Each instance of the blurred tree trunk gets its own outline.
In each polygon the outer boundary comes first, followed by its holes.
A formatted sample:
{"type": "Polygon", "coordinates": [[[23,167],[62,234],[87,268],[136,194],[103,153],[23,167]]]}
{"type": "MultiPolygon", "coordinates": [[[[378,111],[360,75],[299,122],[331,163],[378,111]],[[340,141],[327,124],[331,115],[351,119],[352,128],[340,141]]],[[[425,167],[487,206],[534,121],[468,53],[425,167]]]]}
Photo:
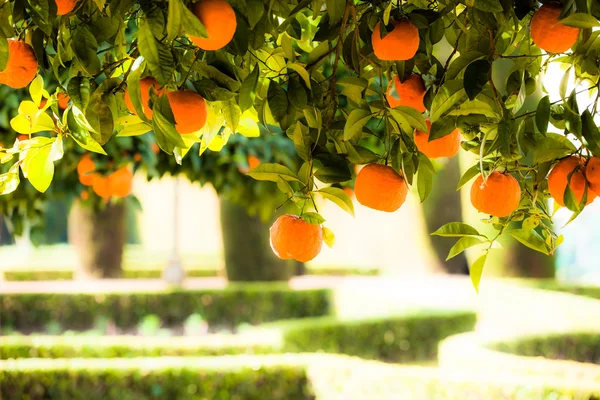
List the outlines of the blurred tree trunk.
{"type": "Polygon", "coordinates": [[[519,277],[544,278],[555,278],[555,256],[548,256],[530,249],[513,240],[510,245],[504,247],[505,253],[502,271],[504,276],[519,277]]]}
{"type": "MultiPolygon", "coordinates": [[[[437,174],[434,178],[433,189],[430,195],[422,204],[422,208],[428,232],[433,232],[446,223],[462,221],[462,213],[460,193],[455,189],[460,178],[460,172],[459,163],[457,157],[452,157],[447,163],[437,174]]],[[[448,253],[454,242],[446,238],[435,236],[430,236],[432,246],[440,263],[448,273],[455,274],[468,274],[468,263],[465,255],[461,254],[447,261],[446,260],[448,253]]]]}
{"type": "Polygon", "coordinates": [[[304,265],[293,260],[282,260],[275,256],[270,246],[269,231],[269,224],[264,223],[258,216],[249,216],[245,208],[221,197],[220,202],[220,217],[225,257],[225,265],[227,276],[230,281],[286,281],[304,269],[304,265]]]}
{"type": "Polygon", "coordinates": [[[112,203],[101,210],[96,210],[82,205],[79,201],[75,201],[72,206],[68,225],[69,241],[77,250],[79,261],[79,268],[75,272],[75,277],[80,279],[99,278],[112,278],[119,277],[122,272],[122,260],[123,250],[126,238],[126,202],[112,203]]]}

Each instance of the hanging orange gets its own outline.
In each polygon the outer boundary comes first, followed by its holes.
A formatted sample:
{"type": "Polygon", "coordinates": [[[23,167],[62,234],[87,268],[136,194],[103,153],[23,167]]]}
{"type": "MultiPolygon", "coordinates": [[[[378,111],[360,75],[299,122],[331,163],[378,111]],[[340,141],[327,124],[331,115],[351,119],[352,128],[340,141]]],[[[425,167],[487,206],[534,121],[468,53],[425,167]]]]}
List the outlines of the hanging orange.
{"type": "Polygon", "coordinates": [[[392,167],[380,164],[373,163],[367,165],[361,169],[356,178],[355,183],[354,190],[356,198],[360,204],[373,209],[388,212],[394,212],[404,203],[408,192],[407,186],[402,176],[395,171],[392,167]]]}
{"type": "Polygon", "coordinates": [[[237,24],[235,12],[229,3],[224,0],[201,0],[193,6],[193,12],[205,27],[208,37],[204,38],[189,35],[190,39],[195,45],[204,50],[218,50],[226,46],[232,40],[236,30],[237,24]]]}
{"type": "Polygon", "coordinates": [[[96,168],[95,164],[92,159],[90,154],[85,154],[80,160],[77,166],[77,171],[79,175],[79,181],[84,185],[89,186],[93,186],[95,179],[100,175],[94,172],[96,168]]]}
{"type": "Polygon", "coordinates": [[[93,183],[92,188],[95,193],[100,197],[104,199],[110,198],[112,194],[111,183],[109,177],[102,176],[98,174],[93,183]]]}
{"type": "Polygon", "coordinates": [[[589,183],[589,187],[596,195],[600,195],[600,157],[592,157],[589,161],[586,167],[586,177],[589,183]]]}
{"type": "Polygon", "coordinates": [[[198,131],[204,127],[207,117],[207,106],[205,100],[196,92],[189,90],[167,91],[167,95],[176,124],[176,129],[179,134],[188,134],[198,131]]]}
{"type": "Polygon", "coordinates": [[[479,175],[473,184],[470,193],[471,203],[478,211],[498,217],[504,217],[508,216],[518,208],[521,196],[521,189],[517,180],[511,175],[493,171],[484,183],[483,175],[479,175]]]}
{"type": "Polygon", "coordinates": [[[75,7],[78,1],[79,0],[55,0],[57,7],[57,15],[65,15],[71,12],[75,7]]]}
{"type": "Polygon", "coordinates": [[[391,108],[394,108],[400,106],[406,106],[411,107],[422,113],[427,110],[424,104],[424,98],[426,91],[424,82],[420,75],[416,74],[413,74],[402,83],[397,75],[391,80],[386,94],[386,98],[391,108]]]}
{"type": "Polygon", "coordinates": [[[530,27],[531,37],[534,43],[539,47],[547,52],[558,53],[564,52],[570,49],[576,43],[581,29],[564,25],[559,22],[559,17],[562,10],[560,3],[552,2],[547,2],[537,10],[532,18],[530,27]]]}
{"type": "Polygon", "coordinates": [[[408,60],[413,58],[418,50],[420,41],[419,32],[410,19],[407,18],[395,24],[393,30],[386,35],[382,40],[381,38],[380,27],[380,23],[377,24],[372,34],[372,45],[376,57],[381,60],[393,61],[408,60]]]}
{"type": "Polygon", "coordinates": [[[321,251],[323,240],[321,226],[310,224],[299,217],[294,215],[286,214],[279,217],[270,228],[270,244],[275,254],[282,259],[294,259],[300,262],[308,262],[315,258],[321,251]]]}
{"type": "Polygon", "coordinates": [[[8,61],[4,70],[0,72],[0,84],[4,84],[12,88],[24,88],[35,78],[38,68],[38,63],[33,48],[27,43],[9,38],[8,43],[8,61]]]}
{"type": "MultiPolygon", "coordinates": [[[[162,95],[162,90],[160,84],[152,77],[147,77],[140,80],[140,89],[141,101],[144,111],[144,113],[148,119],[152,119],[153,112],[149,105],[150,97],[150,88],[152,87],[158,96],[162,95]]],[[[131,99],[130,94],[128,89],[126,89],[124,99],[125,104],[128,110],[132,113],[137,115],[131,99]]]]}
{"type": "Polygon", "coordinates": [[[133,181],[133,172],[128,168],[123,167],[119,169],[111,174],[109,177],[110,191],[112,196],[121,198],[126,197],[130,195],[132,191],[133,181]]]}
{"type": "Polygon", "coordinates": [[[455,129],[449,134],[443,137],[429,141],[429,133],[431,129],[431,124],[428,118],[426,121],[428,127],[428,131],[427,133],[415,130],[414,141],[418,149],[429,158],[433,158],[452,157],[458,154],[461,139],[459,130],[455,129]]]}
{"type": "MultiPolygon", "coordinates": [[[[568,184],[575,197],[578,204],[584,196],[586,186],[585,167],[582,159],[576,156],[570,156],[558,162],[553,168],[548,177],[548,188],[551,195],[556,202],[562,206],[565,206],[564,199],[564,195],[568,184]],[[570,181],[567,179],[572,172],[570,181]],[[576,171],[574,170],[580,168],[576,171]]],[[[588,190],[587,197],[587,204],[590,204],[596,196],[593,191],[588,190]]]]}
{"type": "Polygon", "coordinates": [[[59,93],[57,97],[57,102],[58,106],[60,109],[64,109],[68,108],[68,105],[70,100],[69,96],[65,93],[59,93]]]}

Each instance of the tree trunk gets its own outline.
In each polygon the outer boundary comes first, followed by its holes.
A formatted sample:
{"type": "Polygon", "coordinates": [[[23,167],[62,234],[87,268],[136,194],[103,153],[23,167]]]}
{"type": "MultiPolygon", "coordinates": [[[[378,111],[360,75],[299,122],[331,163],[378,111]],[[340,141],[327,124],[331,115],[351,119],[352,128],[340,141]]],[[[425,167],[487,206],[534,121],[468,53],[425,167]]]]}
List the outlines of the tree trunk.
{"type": "Polygon", "coordinates": [[[505,252],[503,272],[504,276],[519,277],[544,278],[555,278],[555,256],[548,256],[530,249],[515,241],[504,248],[505,252]]]}
{"type": "Polygon", "coordinates": [[[75,278],[80,279],[109,278],[119,277],[122,272],[122,260],[123,250],[126,238],[126,204],[122,202],[107,205],[103,210],[97,210],[83,206],[79,201],[75,201],[72,207],[68,225],[69,241],[77,250],[79,261],[79,267],[75,272],[75,278]]]}
{"type": "MultiPolygon", "coordinates": [[[[422,204],[422,208],[424,215],[427,228],[429,232],[433,232],[443,225],[449,222],[462,221],[462,213],[460,193],[456,189],[456,185],[460,178],[460,171],[458,159],[455,157],[448,160],[447,164],[438,172],[434,179],[432,191],[430,195],[422,204]]],[[[461,254],[447,261],[446,258],[450,249],[454,243],[447,238],[435,236],[430,236],[432,246],[440,263],[448,273],[455,274],[468,274],[468,263],[465,255],[461,254]]]]}
{"type": "Polygon", "coordinates": [[[269,225],[262,222],[258,216],[249,216],[245,208],[221,197],[220,202],[220,216],[225,258],[225,265],[228,281],[287,281],[298,272],[303,264],[292,260],[282,260],[275,256],[270,247],[269,230],[269,225]]]}

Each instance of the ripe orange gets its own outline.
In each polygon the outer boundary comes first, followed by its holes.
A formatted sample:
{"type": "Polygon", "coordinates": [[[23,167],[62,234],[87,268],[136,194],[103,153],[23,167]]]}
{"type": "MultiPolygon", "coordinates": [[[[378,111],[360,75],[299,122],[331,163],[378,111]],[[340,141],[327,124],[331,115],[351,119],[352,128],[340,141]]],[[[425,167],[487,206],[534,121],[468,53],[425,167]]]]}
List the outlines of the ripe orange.
{"type": "MultiPolygon", "coordinates": [[[[583,160],[576,156],[570,156],[558,162],[553,168],[548,177],[548,188],[551,195],[556,202],[562,206],[565,206],[564,201],[564,196],[566,189],[568,183],[578,203],[580,202],[584,194],[586,185],[585,168],[583,160]],[[570,182],[568,182],[568,176],[578,167],[580,169],[572,174],[570,182]]],[[[596,196],[594,192],[588,190],[587,199],[587,204],[591,203],[596,196]]]]}
{"type": "Polygon", "coordinates": [[[105,199],[110,198],[112,194],[111,185],[111,180],[107,177],[97,174],[97,176],[94,180],[92,187],[93,191],[100,197],[105,199]]]}
{"type": "Polygon", "coordinates": [[[539,47],[547,52],[558,53],[564,52],[571,48],[576,42],[578,38],[580,30],[579,28],[571,27],[559,23],[559,18],[562,8],[559,3],[549,2],[540,7],[535,13],[531,21],[530,31],[533,42],[539,47]]]}
{"type": "Polygon", "coordinates": [[[427,133],[416,130],[415,132],[414,139],[417,148],[429,158],[453,157],[458,153],[460,146],[460,133],[458,129],[453,130],[451,133],[443,137],[429,141],[429,132],[432,126],[428,118],[426,121],[429,131],[427,133]]]}
{"type": "MultiPolygon", "coordinates": [[[[151,77],[147,77],[140,80],[140,92],[142,105],[144,109],[144,113],[148,119],[151,119],[153,114],[152,110],[149,105],[150,97],[150,88],[152,87],[159,97],[162,93],[161,87],[155,79],[151,77]]],[[[128,110],[133,114],[137,115],[130,96],[128,88],[126,89],[124,99],[125,104],[128,110]]]]}
{"type": "Polygon", "coordinates": [[[505,217],[509,215],[517,209],[519,205],[521,196],[521,189],[517,180],[511,174],[504,174],[494,170],[487,178],[485,182],[481,173],[477,178],[473,184],[470,193],[471,203],[478,211],[498,217],[505,217]]]}
{"type": "MultiPolygon", "coordinates": [[[[586,167],[586,177],[589,183],[589,187],[596,195],[600,195],[600,157],[592,157],[589,161],[586,167]]],[[[589,192],[588,195],[589,198],[589,192]]]]}
{"type": "Polygon", "coordinates": [[[58,102],[58,107],[61,109],[66,109],[68,106],[70,100],[69,96],[65,93],[59,93],[57,97],[58,102]]]}
{"type": "Polygon", "coordinates": [[[55,0],[58,9],[57,11],[57,15],[64,15],[69,13],[74,9],[76,5],[78,0],[55,0]]]}
{"type": "Polygon", "coordinates": [[[85,190],[81,192],[80,197],[83,201],[87,201],[89,198],[89,194],[87,190],[85,190]]]}
{"type": "Polygon", "coordinates": [[[201,129],[205,125],[207,117],[207,106],[205,100],[196,92],[189,90],[167,91],[167,95],[176,124],[176,128],[179,134],[187,134],[195,132],[201,129]]]}
{"type": "Polygon", "coordinates": [[[26,134],[19,134],[17,137],[19,141],[23,141],[31,139],[30,138],[30,136],[26,134]]]}
{"type": "Polygon", "coordinates": [[[321,226],[310,224],[299,217],[294,215],[286,214],[279,217],[270,228],[270,244],[275,254],[282,259],[294,259],[300,262],[308,262],[315,258],[321,251],[323,240],[321,226]]]}
{"type": "Polygon", "coordinates": [[[249,155],[247,160],[249,165],[249,168],[250,170],[260,165],[261,163],[260,159],[253,155],[249,155]]]}
{"type": "Polygon", "coordinates": [[[394,212],[404,203],[407,195],[408,189],[403,177],[392,168],[385,165],[372,163],[367,165],[361,169],[356,178],[354,190],[356,198],[360,204],[373,209],[388,212],[394,212]]]}
{"type": "Polygon", "coordinates": [[[160,152],[160,148],[157,143],[154,143],[151,145],[151,149],[153,153],[158,154],[160,152]]]}
{"type": "Polygon", "coordinates": [[[142,161],[143,158],[141,154],[139,153],[135,153],[133,157],[133,159],[135,162],[139,162],[142,161]]]}
{"type": "Polygon", "coordinates": [[[194,5],[192,11],[202,23],[206,29],[209,38],[202,38],[190,35],[190,39],[195,45],[204,50],[218,50],[226,46],[232,39],[235,33],[237,26],[236,16],[234,11],[230,4],[224,0],[201,0],[194,5]]]}
{"type": "Polygon", "coordinates": [[[83,185],[90,186],[94,184],[95,179],[100,175],[92,172],[95,171],[95,164],[89,154],[87,154],[82,157],[77,166],[77,171],[79,175],[79,180],[83,185]]]}
{"type": "Polygon", "coordinates": [[[423,100],[426,93],[425,85],[423,79],[417,74],[413,74],[402,83],[397,75],[391,80],[386,94],[386,98],[391,108],[394,108],[398,106],[406,106],[411,107],[422,113],[426,110],[423,100]]]}
{"type": "Polygon", "coordinates": [[[352,199],[354,196],[354,191],[353,189],[349,187],[346,187],[342,190],[352,199]]]}
{"type": "Polygon", "coordinates": [[[123,167],[112,173],[108,178],[110,187],[110,191],[112,196],[119,197],[126,197],[131,194],[133,182],[133,172],[128,168],[123,167]]]}
{"type": "Polygon", "coordinates": [[[0,72],[0,84],[5,84],[12,88],[24,88],[34,79],[37,73],[38,63],[33,48],[27,43],[13,39],[8,39],[8,61],[4,70],[0,72]]]}
{"type": "Polygon", "coordinates": [[[394,29],[381,40],[380,23],[377,24],[372,34],[372,44],[375,56],[381,60],[408,60],[413,58],[418,50],[420,41],[419,31],[410,20],[407,18],[395,24],[394,29]]]}

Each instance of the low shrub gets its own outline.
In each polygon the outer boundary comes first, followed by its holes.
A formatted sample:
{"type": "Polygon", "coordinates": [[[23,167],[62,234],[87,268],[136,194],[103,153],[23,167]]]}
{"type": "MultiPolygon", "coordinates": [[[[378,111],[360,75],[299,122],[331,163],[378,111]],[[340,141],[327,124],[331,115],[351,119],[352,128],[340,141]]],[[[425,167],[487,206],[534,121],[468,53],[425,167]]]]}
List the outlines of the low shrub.
{"type": "Polygon", "coordinates": [[[17,335],[0,337],[0,359],[37,358],[120,358],[143,357],[178,356],[210,356],[244,354],[264,354],[276,352],[280,346],[279,340],[275,337],[221,334],[196,337],[150,337],[128,336],[98,336],[76,335],[54,336],[27,336],[17,335]]]}
{"type": "Polygon", "coordinates": [[[305,400],[314,399],[304,366],[282,362],[262,363],[258,360],[239,358],[166,358],[44,360],[35,359],[0,362],[0,398],[5,399],[52,400],[129,400],[184,399],[238,400],[305,400]]]}
{"type": "Polygon", "coordinates": [[[450,312],[446,311],[428,311],[408,315],[352,320],[340,320],[333,317],[310,318],[294,321],[287,321],[265,325],[269,327],[282,329],[284,349],[291,352],[311,352],[320,351],[358,356],[367,359],[374,359],[392,362],[411,362],[436,360],[439,341],[451,335],[473,330],[476,320],[476,313],[464,311],[450,312]]]}
{"type": "Polygon", "coordinates": [[[230,284],[226,289],[177,290],[147,293],[143,292],[88,294],[61,293],[57,294],[5,294],[0,299],[0,314],[2,318],[3,327],[24,331],[40,329],[51,321],[66,329],[86,329],[92,326],[95,319],[100,317],[112,320],[120,328],[133,328],[147,315],[157,315],[167,327],[180,324],[193,314],[200,314],[211,327],[234,327],[241,323],[255,324],[289,318],[298,318],[328,315],[331,308],[330,291],[326,289],[293,290],[287,284],[275,283],[253,283],[251,284],[230,284]]]}
{"type": "Polygon", "coordinates": [[[541,289],[564,292],[596,299],[600,299],[600,286],[565,283],[554,280],[544,279],[521,279],[515,282],[541,289]]]}
{"type": "Polygon", "coordinates": [[[528,336],[514,340],[491,343],[487,347],[499,351],[523,356],[534,357],[542,357],[550,359],[564,360],[568,360],[586,363],[600,364],[600,333],[581,332],[579,333],[569,332],[571,333],[555,333],[542,336],[528,336]]]}

